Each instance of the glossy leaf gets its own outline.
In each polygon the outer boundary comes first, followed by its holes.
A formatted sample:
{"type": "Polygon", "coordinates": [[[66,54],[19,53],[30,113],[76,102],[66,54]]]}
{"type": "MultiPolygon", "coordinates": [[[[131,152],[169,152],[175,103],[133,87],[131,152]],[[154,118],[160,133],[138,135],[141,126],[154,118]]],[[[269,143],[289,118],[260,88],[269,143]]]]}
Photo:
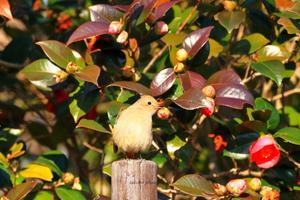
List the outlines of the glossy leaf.
{"type": "Polygon", "coordinates": [[[25,67],[22,71],[25,74],[26,78],[30,80],[35,85],[44,87],[51,86],[57,84],[54,77],[57,74],[62,71],[62,70],[50,62],[49,60],[45,59],[40,59],[38,60],[33,62],[25,67]]]}
{"type": "Polygon", "coordinates": [[[13,188],[7,193],[6,197],[9,199],[16,200],[20,200],[24,199],[27,195],[28,194],[37,186],[38,182],[37,181],[33,181],[31,182],[26,182],[18,185],[13,188]]]}
{"type": "Polygon", "coordinates": [[[75,77],[77,77],[77,78],[87,82],[90,82],[98,86],[98,79],[100,75],[101,70],[99,66],[95,65],[90,65],[88,66],[82,70],[76,73],[75,72],[75,77]]]}
{"type": "Polygon", "coordinates": [[[50,168],[47,167],[42,165],[34,164],[29,164],[26,169],[21,171],[20,174],[22,176],[26,178],[36,178],[41,179],[47,181],[52,181],[53,175],[50,169],[50,168]]]}
{"type": "Polygon", "coordinates": [[[230,33],[233,31],[231,30],[238,28],[239,25],[244,21],[245,17],[245,13],[241,11],[228,11],[224,10],[224,11],[218,13],[214,16],[215,20],[216,20],[230,33]]]}
{"type": "Polygon", "coordinates": [[[107,133],[111,134],[111,132],[104,128],[102,125],[95,121],[93,120],[83,119],[81,120],[80,120],[76,127],[77,128],[85,128],[93,130],[99,132],[103,133],[107,133]]]}
{"type": "Polygon", "coordinates": [[[54,196],[50,191],[46,191],[42,190],[43,191],[39,191],[35,196],[33,200],[54,200],[54,196]]]}
{"type": "Polygon", "coordinates": [[[215,40],[211,39],[209,39],[209,42],[210,50],[208,58],[215,57],[217,57],[224,49],[224,47],[215,40]]]}
{"type": "Polygon", "coordinates": [[[160,5],[156,7],[155,8],[152,14],[151,15],[151,21],[156,21],[161,18],[166,14],[168,10],[172,8],[172,6],[178,2],[178,0],[174,0],[176,1],[169,1],[160,5]]]}
{"type": "Polygon", "coordinates": [[[221,70],[215,73],[211,76],[209,78],[206,83],[206,85],[212,85],[229,84],[229,83],[236,84],[241,84],[241,79],[238,74],[234,71],[229,69],[230,70],[226,69],[225,70],[221,70]]]}
{"type": "Polygon", "coordinates": [[[168,34],[164,35],[161,39],[164,43],[170,46],[176,46],[182,43],[184,40],[186,36],[186,34],[184,33],[180,33],[176,34],[168,34]]]}
{"type": "Polygon", "coordinates": [[[134,91],[141,94],[151,94],[151,93],[150,89],[139,83],[134,82],[130,81],[117,81],[119,82],[115,82],[107,86],[108,87],[115,86],[123,88],[134,91]]]}
{"type": "Polygon", "coordinates": [[[186,71],[185,73],[179,75],[180,80],[183,87],[185,91],[191,88],[198,88],[200,89],[204,87],[205,83],[206,80],[199,74],[195,72],[190,71],[186,71]]]}
{"type": "Polygon", "coordinates": [[[278,131],[274,134],[274,137],[278,137],[283,139],[286,143],[287,142],[297,145],[300,145],[300,130],[299,128],[291,127],[287,127],[283,128],[278,131]]]}
{"type": "Polygon", "coordinates": [[[175,157],[174,153],[186,144],[186,142],[181,140],[178,136],[175,136],[172,140],[168,141],[167,142],[167,148],[168,152],[173,160],[175,157]]]}
{"type": "Polygon", "coordinates": [[[202,93],[201,89],[197,88],[192,88],[184,92],[184,94],[175,100],[173,102],[184,109],[188,110],[192,110],[200,108],[208,107],[212,107],[211,106],[210,102],[206,99],[206,96],[202,93]]]}
{"type": "Polygon", "coordinates": [[[281,62],[277,61],[266,61],[264,62],[252,63],[251,66],[253,69],[265,76],[273,80],[278,86],[281,85],[282,80],[283,78],[283,74],[285,70],[285,68],[283,64],[281,62]]]}
{"type": "Polygon", "coordinates": [[[91,21],[105,21],[108,23],[112,22],[113,21],[119,21],[122,17],[123,14],[117,9],[112,6],[104,4],[98,4],[96,5],[90,6],[89,9],[90,13],[91,21]]]}
{"type": "Polygon", "coordinates": [[[80,41],[94,36],[98,36],[100,35],[107,34],[108,32],[109,23],[108,23],[104,21],[98,21],[96,22],[87,22],[81,25],[73,32],[68,41],[67,44],[68,45],[74,42],[80,41]]]}
{"type": "Polygon", "coordinates": [[[35,164],[42,165],[49,167],[49,169],[55,173],[59,176],[62,176],[63,174],[63,173],[59,167],[57,166],[55,162],[42,156],[41,156],[39,157],[38,158],[38,159],[34,161],[35,164]]]}
{"type": "Polygon", "coordinates": [[[205,45],[209,38],[210,32],[211,32],[213,28],[212,26],[208,26],[208,27],[203,28],[193,32],[188,35],[185,39],[183,43],[183,47],[188,53],[190,57],[192,57],[196,55],[201,48],[205,45]]]}
{"type": "Polygon", "coordinates": [[[216,105],[220,105],[230,107],[237,109],[242,109],[244,105],[244,104],[248,104],[253,105],[253,97],[252,95],[243,85],[239,84],[222,84],[221,86],[219,85],[214,85],[216,91],[216,95],[215,100],[216,105]]]}
{"type": "Polygon", "coordinates": [[[265,132],[267,131],[267,127],[266,123],[265,123],[261,121],[255,120],[251,120],[253,121],[245,121],[237,126],[236,128],[237,132],[243,133],[254,132],[265,132]]]}
{"type": "Polygon", "coordinates": [[[11,12],[10,5],[8,1],[9,0],[0,0],[0,16],[3,16],[10,20],[13,19],[12,13],[11,12]]]}
{"type": "Polygon", "coordinates": [[[248,158],[249,156],[249,152],[248,154],[249,148],[251,145],[251,143],[248,144],[242,145],[233,149],[227,150],[227,149],[223,151],[223,156],[231,157],[232,158],[236,160],[243,160],[248,158]]]}
{"type": "Polygon", "coordinates": [[[60,199],[61,200],[75,200],[73,199],[80,200],[86,200],[86,199],[82,193],[81,195],[81,192],[77,190],[70,189],[66,187],[62,186],[63,187],[59,187],[55,189],[56,196],[57,195],[60,199]]]}
{"type": "Polygon", "coordinates": [[[249,35],[245,37],[234,45],[233,50],[235,52],[237,51],[243,53],[250,53],[250,54],[256,51],[264,46],[268,43],[271,42],[261,34],[259,33],[255,33],[250,35],[249,35]]]}
{"type": "Polygon", "coordinates": [[[286,60],[289,56],[290,55],[285,48],[280,46],[274,45],[268,45],[257,51],[257,59],[259,62],[268,61],[277,60],[282,61],[286,60]]]}
{"type": "Polygon", "coordinates": [[[144,22],[145,22],[145,21],[149,16],[154,8],[156,1],[157,0],[141,0],[137,2],[140,2],[143,9],[140,15],[137,20],[137,24],[135,25],[138,25],[144,22]]]}
{"type": "Polygon", "coordinates": [[[262,98],[256,98],[255,101],[255,108],[258,109],[267,109],[271,111],[271,115],[269,119],[267,121],[267,127],[270,129],[275,129],[278,125],[280,122],[280,116],[278,112],[274,106],[262,98]]]}
{"type": "Polygon", "coordinates": [[[300,32],[300,31],[294,24],[290,19],[282,17],[282,19],[281,17],[278,21],[278,24],[282,25],[287,31],[290,34],[296,34],[300,32]]]}
{"type": "Polygon", "coordinates": [[[211,197],[211,198],[215,197],[216,199],[216,195],[213,188],[213,184],[209,181],[202,177],[196,174],[189,174],[191,175],[186,175],[180,178],[174,183],[171,185],[173,186],[180,191],[191,195],[194,196],[211,197]]]}
{"type": "Polygon", "coordinates": [[[170,89],[173,85],[176,79],[176,76],[172,68],[168,68],[161,70],[153,79],[150,86],[151,92],[151,93],[153,96],[157,96],[161,95],[170,89]]]}

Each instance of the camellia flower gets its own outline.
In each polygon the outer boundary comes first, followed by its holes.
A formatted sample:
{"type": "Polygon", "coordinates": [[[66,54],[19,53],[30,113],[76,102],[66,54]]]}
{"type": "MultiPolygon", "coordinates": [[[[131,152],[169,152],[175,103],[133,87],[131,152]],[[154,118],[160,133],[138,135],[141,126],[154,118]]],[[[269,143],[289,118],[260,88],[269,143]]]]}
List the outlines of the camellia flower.
{"type": "Polygon", "coordinates": [[[271,135],[266,135],[261,137],[251,145],[249,149],[250,157],[251,162],[255,162],[256,163],[258,167],[267,169],[272,167],[277,164],[280,158],[280,152],[278,147],[274,139],[271,135]]]}

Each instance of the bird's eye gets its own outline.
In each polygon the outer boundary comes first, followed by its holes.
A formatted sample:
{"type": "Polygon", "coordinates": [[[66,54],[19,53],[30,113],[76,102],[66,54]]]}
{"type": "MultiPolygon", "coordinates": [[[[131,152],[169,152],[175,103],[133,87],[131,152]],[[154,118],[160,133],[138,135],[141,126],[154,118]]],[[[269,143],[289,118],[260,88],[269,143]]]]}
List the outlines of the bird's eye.
{"type": "Polygon", "coordinates": [[[149,100],[148,105],[151,105],[151,102],[149,100]]]}

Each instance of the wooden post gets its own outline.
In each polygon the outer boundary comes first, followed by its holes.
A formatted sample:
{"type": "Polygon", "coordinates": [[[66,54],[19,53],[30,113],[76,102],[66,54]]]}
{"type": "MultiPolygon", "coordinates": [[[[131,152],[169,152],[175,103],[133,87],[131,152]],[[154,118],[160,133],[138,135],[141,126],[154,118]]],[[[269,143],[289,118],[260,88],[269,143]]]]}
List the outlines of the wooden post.
{"type": "Polygon", "coordinates": [[[146,160],[141,159],[137,160],[133,159],[123,160],[117,161],[112,163],[112,192],[111,199],[114,200],[157,200],[157,166],[154,162],[146,160]]]}

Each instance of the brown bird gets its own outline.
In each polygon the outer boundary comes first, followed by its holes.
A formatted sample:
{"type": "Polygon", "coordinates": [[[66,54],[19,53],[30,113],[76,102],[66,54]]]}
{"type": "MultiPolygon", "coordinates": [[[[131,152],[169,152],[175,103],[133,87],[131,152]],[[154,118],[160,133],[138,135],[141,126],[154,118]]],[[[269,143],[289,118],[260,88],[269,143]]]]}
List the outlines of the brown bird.
{"type": "Polygon", "coordinates": [[[120,112],[115,124],[112,132],[113,136],[114,143],[125,153],[127,157],[132,158],[135,153],[143,152],[147,151],[150,147],[152,143],[152,115],[158,110],[159,106],[158,102],[151,96],[147,95],[144,95],[132,105],[120,112]]]}

